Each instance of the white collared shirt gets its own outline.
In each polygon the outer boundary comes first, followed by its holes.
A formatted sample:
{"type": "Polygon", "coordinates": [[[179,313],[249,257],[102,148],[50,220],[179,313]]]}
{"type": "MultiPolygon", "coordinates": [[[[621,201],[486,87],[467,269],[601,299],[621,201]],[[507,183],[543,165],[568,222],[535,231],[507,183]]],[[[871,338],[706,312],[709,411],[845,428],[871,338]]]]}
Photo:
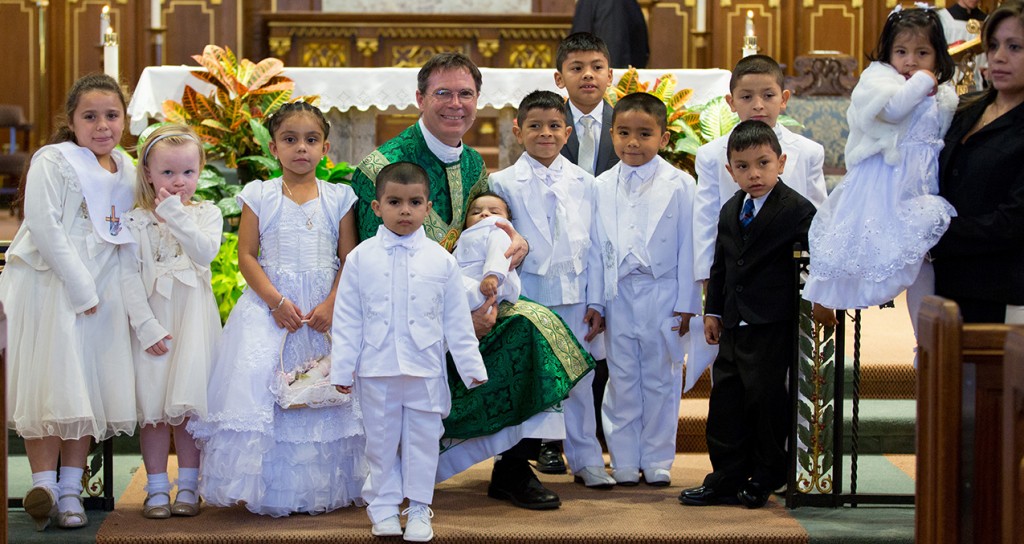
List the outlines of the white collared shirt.
{"type": "Polygon", "coordinates": [[[459,161],[464,147],[460,141],[459,146],[455,147],[449,146],[438,139],[427,129],[421,117],[418,121],[420,129],[424,137],[428,149],[440,160],[446,164],[454,163],[459,161]]]}
{"type": "Polygon", "coordinates": [[[658,162],[653,160],[636,168],[621,162],[618,187],[619,202],[625,204],[619,209],[623,210],[617,215],[618,227],[618,246],[626,249],[624,258],[618,265],[619,278],[623,277],[634,271],[638,270],[643,273],[650,273],[650,257],[647,250],[646,229],[649,212],[649,204],[644,197],[652,185],[658,162]]]}
{"type": "Polygon", "coordinates": [[[771,192],[769,189],[769,192],[759,197],[753,197],[747,194],[742,205],[741,205],[739,218],[743,217],[742,216],[742,208],[745,204],[747,200],[753,200],[754,204],[753,217],[755,218],[760,211],[771,192]]]}

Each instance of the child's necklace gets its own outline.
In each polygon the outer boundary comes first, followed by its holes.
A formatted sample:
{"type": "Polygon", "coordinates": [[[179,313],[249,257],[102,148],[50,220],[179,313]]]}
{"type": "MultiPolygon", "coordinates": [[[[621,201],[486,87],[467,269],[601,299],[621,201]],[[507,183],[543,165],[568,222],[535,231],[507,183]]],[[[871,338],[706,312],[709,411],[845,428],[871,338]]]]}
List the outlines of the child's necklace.
{"type": "Polygon", "coordinates": [[[286,182],[282,177],[282,183],[284,188],[287,192],[292,201],[296,204],[299,209],[300,213],[307,219],[306,224],[307,230],[312,230],[314,225],[313,224],[313,217],[315,217],[317,213],[317,209],[315,208],[312,214],[307,215],[303,207],[303,205],[299,204],[294,200],[294,195],[286,182]]]}

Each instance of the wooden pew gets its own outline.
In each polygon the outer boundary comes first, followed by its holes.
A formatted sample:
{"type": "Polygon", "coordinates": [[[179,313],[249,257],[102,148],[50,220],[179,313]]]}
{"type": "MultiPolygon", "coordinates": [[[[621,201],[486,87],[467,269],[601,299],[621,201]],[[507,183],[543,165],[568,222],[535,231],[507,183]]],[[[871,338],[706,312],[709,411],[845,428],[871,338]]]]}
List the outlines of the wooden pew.
{"type": "Polygon", "coordinates": [[[1001,517],[1002,487],[1000,478],[1002,450],[1003,351],[1008,331],[1024,327],[1001,324],[963,324],[958,307],[954,302],[938,297],[926,297],[919,315],[917,384],[917,412],[918,416],[915,541],[936,544],[976,542],[981,543],[998,542],[1001,537],[1001,517]]]}
{"type": "Polygon", "coordinates": [[[1017,544],[1024,533],[1024,332],[1013,331],[1007,336],[1003,370],[1005,390],[1003,400],[1003,430],[1002,473],[1001,480],[1003,484],[1002,509],[1003,544],[1017,544]]]}

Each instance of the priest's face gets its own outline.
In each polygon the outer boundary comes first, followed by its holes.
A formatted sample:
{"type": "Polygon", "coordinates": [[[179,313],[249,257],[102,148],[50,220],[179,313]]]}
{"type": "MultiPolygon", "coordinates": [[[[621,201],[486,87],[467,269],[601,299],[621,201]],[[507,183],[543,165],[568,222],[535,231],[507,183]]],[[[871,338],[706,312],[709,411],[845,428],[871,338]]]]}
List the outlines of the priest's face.
{"type": "Polygon", "coordinates": [[[475,122],[478,94],[474,80],[468,71],[460,68],[433,72],[428,79],[426,94],[417,90],[416,94],[417,104],[421,112],[424,125],[431,134],[447,145],[454,147],[458,146],[463,136],[475,122]]]}

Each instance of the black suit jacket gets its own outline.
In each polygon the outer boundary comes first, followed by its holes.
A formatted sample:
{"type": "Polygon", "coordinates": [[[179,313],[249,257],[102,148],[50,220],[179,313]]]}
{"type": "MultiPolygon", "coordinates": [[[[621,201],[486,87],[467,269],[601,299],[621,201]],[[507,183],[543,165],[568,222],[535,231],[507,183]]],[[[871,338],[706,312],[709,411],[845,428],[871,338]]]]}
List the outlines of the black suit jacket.
{"type": "Polygon", "coordinates": [[[571,32],[587,31],[595,34],[605,42],[611,55],[611,66],[615,68],[624,68],[631,66],[638,68],[646,67],[649,56],[647,25],[641,8],[636,0],[578,0],[574,14],[571,32]]]}
{"type": "Polygon", "coordinates": [[[957,216],[952,219],[949,228],[931,252],[935,260],[936,294],[956,300],[964,298],[1024,306],[1024,103],[996,119],[963,142],[964,135],[977,123],[989,101],[985,99],[957,112],[945,137],[945,145],[939,156],[939,195],[944,197],[956,208],[957,216]]]}
{"type": "Polygon", "coordinates": [[[721,211],[714,255],[706,298],[706,314],[720,315],[724,326],[728,328],[736,327],[741,320],[749,324],[765,324],[794,319],[796,314],[795,297],[796,285],[793,256],[793,245],[798,242],[806,249],[809,228],[815,212],[815,206],[780,180],[765,200],[764,204],[745,232],[740,225],[739,216],[746,193],[739,191],[727,201],[721,211]]]}
{"type": "MultiPolygon", "coordinates": [[[[595,167],[595,177],[606,171],[619,162],[613,148],[611,135],[613,108],[607,102],[603,102],[602,121],[600,136],[597,147],[598,149],[595,167]]],[[[575,130],[575,122],[568,100],[564,106],[567,124],[574,129],[560,153],[573,163],[578,165],[579,155],[579,140],[575,130]]]]}

